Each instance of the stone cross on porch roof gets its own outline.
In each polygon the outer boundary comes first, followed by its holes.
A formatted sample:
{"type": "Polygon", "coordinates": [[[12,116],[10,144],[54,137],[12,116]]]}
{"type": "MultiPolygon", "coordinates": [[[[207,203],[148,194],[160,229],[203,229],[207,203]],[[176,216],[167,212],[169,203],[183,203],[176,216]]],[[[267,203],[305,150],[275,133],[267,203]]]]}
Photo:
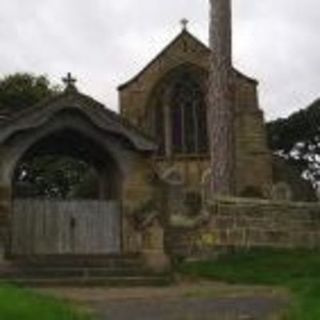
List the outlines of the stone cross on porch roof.
{"type": "Polygon", "coordinates": [[[63,83],[66,85],[66,89],[64,90],[76,90],[76,88],[75,84],[77,81],[77,79],[73,78],[71,73],[69,72],[68,72],[66,77],[62,78],[63,83]]]}
{"type": "Polygon", "coordinates": [[[181,18],[180,24],[181,22],[182,30],[187,30],[188,24],[189,24],[189,20],[187,18],[183,18],[182,20],[181,18]]]}

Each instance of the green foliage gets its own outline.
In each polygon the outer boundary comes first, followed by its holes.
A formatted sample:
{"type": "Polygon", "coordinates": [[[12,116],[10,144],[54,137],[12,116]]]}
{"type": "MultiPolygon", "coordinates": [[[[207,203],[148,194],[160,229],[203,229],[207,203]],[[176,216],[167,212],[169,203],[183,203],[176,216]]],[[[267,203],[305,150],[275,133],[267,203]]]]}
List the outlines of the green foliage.
{"type": "Polygon", "coordinates": [[[191,276],[201,277],[231,283],[270,285],[280,286],[288,288],[293,294],[293,300],[287,315],[285,319],[296,320],[316,320],[320,319],[320,307],[319,303],[320,291],[320,251],[291,251],[281,250],[261,249],[224,255],[215,261],[211,261],[188,263],[180,265],[179,269],[181,273],[191,276]]]}
{"type": "Polygon", "coordinates": [[[16,73],[18,74],[9,75],[1,79],[0,80],[0,104],[7,109],[9,108],[17,110],[23,110],[24,108],[32,106],[45,99],[53,96],[60,92],[58,86],[53,86],[49,81],[46,76],[42,75],[40,76],[36,76],[32,74],[26,73],[16,73]]]}
{"type": "Polygon", "coordinates": [[[308,179],[315,183],[320,183],[320,100],[317,100],[307,108],[293,114],[286,119],[281,119],[271,122],[267,125],[268,139],[270,148],[276,153],[297,167],[308,179]]]}
{"type": "Polygon", "coordinates": [[[16,320],[20,319],[27,320],[33,320],[37,319],[46,320],[89,320],[89,316],[77,312],[70,306],[56,299],[36,294],[29,290],[15,288],[11,286],[0,286],[0,319],[7,320],[16,320]]]}
{"type": "MultiPolygon", "coordinates": [[[[15,196],[20,198],[37,197],[41,197],[65,199],[72,197],[77,197],[80,193],[76,190],[84,189],[83,184],[90,169],[90,166],[85,162],[68,156],[50,155],[44,155],[46,156],[36,157],[23,161],[18,168],[15,179],[16,183],[15,188],[15,196]]],[[[87,185],[92,186],[91,180],[87,185]]]]}
{"type": "Polygon", "coordinates": [[[99,182],[97,176],[97,172],[91,168],[88,167],[88,164],[86,164],[88,170],[84,171],[83,170],[83,175],[82,175],[80,170],[80,175],[78,175],[78,179],[73,183],[68,194],[69,198],[86,199],[96,199],[99,194],[99,182]]]}

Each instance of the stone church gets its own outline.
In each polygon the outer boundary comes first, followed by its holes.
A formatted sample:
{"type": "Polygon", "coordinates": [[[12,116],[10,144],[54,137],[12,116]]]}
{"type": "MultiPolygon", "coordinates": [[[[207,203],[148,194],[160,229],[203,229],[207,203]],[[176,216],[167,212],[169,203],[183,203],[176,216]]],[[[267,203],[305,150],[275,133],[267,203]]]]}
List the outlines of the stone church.
{"type": "MultiPolygon", "coordinates": [[[[69,259],[82,265],[110,262],[110,256],[120,256],[135,259],[143,258],[144,264],[156,271],[165,271],[169,264],[164,248],[165,232],[170,216],[178,214],[197,215],[202,213],[203,203],[211,196],[209,190],[210,168],[207,111],[206,97],[210,49],[185,29],[134,78],[119,87],[120,105],[120,114],[111,111],[97,101],[79,92],[70,76],[66,80],[66,89],[59,95],[19,112],[0,116],[0,247],[6,260],[20,259],[34,263],[40,261],[70,263],[69,259]],[[18,166],[26,160],[49,154],[67,155],[90,163],[97,173],[98,185],[96,194],[90,199],[75,198],[70,201],[50,200],[35,198],[19,198],[14,179],[18,166]]],[[[263,198],[273,197],[275,183],[280,182],[283,190],[282,199],[289,199],[291,195],[284,177],[277,181],[271,154],[267,146],[265,124],[258,100],[258,82],[233,68],[231,89],[234,118],[235,171],[234,188],[236,196],[263,198]]]]}

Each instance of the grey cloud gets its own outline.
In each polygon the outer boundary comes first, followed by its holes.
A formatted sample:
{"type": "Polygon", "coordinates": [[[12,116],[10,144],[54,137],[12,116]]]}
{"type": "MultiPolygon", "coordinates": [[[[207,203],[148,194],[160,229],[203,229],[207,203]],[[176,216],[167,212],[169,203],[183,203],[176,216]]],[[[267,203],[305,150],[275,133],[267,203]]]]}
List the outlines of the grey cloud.
{"type": "Polygon", "coordinates": [[[318,70],[320,53],[320,47],[317,40],[320,26],[320,3],[316,0],[299,1],[295,0],[279,0],[275,1],[269,0],[260,1],[244,0],[239,0],[234,2],[235,19],[234,24],[236,29],[235,34],[235,59],[237,64],[260,80],[261,103],[267,113],[268,119],[286,115],[297,109],[304,107],[313,100],[320,96],[320,78],[318,70]]]}
{"type": "MultiPolygon", "coordinates": [[[[115,1],[99,0],[86,1],[80,0],[3,0],[0,15],[0,73],[4,74],[19,71],[28,71],[47,74],[56,82],[66,71],[71,71],[78,77],[80,89],[102,101],[112,108],[117,108],[117,85],[127,80],[147,63],[180,31],[179,21],[183,16],[191,19],[190,30],[203,41],[208,41],[208,13],[209,5],[207,0],[177,0],[173,1],[145,0],[119,0],[115,1]]],[[[320,75],[317,69],[319,64],[320,48],[317,41],[320,24],[320,3],[316,0],[234,0],[234,64],[248,74],[260,80],[261,104],[269,118],[285,115],[308,104],[319,95],[320,75]]]]}

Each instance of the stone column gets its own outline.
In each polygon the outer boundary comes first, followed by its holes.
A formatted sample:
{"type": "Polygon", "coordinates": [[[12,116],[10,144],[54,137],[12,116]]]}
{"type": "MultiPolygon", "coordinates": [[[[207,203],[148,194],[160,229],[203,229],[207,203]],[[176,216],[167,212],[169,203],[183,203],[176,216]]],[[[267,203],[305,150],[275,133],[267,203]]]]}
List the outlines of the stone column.
{"type": "Polygon", "coordinates": [[[5,184],[1,184],[0,187],[0,264],[4,263],[5,257],[9,252],[9,247],[10,231],[9,224],[11,213],[12,215],[11,208],[11,187],[5,184]]]}
{"type": "Polygon", "coordinates": [[[139,253],[143,250],[140,229],[138,231],[136,218],[140,219],[140,215],[142,215],[148,202],[152,201],[153,192],[153,188],[149,180],[152,170],[152,161],[141,156],[135,156],[131,155],[130,164],[130,170],[128,171],[124,180],[122,193],[123,225],[123,247],[124,253],[139,253]]]}
{"type": "Polygon", "coordinates": [[[151,224],[144,230],[143,237],[143,252],[144,262],[147,268],[151,271],[155,273],[164,273],[169,271],[171,267],[170,259],[165,252],[164,243],[164,230],[158,218],[155,218],[151,224]]]}
{"type": "Polygon", "coordinates": [[[6,154],[4,147],[0,147],[0,264],[4,263],[6,255],[10,253],[10,247],[9,249],[10,243],[9,241],[10,237],[10,220],[12,212],[12,192],[10,176],[7,165],[10,160],[5,158],[6,154]]]}

